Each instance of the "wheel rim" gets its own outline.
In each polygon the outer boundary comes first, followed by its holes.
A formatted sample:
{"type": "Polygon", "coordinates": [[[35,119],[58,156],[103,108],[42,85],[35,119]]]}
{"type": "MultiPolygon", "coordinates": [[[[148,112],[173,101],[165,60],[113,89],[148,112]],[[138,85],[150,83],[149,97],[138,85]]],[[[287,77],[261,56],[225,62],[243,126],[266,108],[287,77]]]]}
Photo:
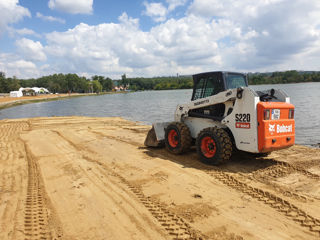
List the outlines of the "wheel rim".
{"type": "Polygon", "coordinates": [[[176,130],[172,129],[172,131],[171,129],[168,135],[168,141],[170,146],[174,148],[177,147],[178,143],[179,143],[178,140],[178,135],[176,130]]]}
{"type": "Polygon", "coordinates": [[[209,136],[205,137],[201,140],[201,150],[204,156],[208,158],[212,158],[215,155],[216,151],[216,145],[214,139],[211,137],[207,137],[209,136]]]}

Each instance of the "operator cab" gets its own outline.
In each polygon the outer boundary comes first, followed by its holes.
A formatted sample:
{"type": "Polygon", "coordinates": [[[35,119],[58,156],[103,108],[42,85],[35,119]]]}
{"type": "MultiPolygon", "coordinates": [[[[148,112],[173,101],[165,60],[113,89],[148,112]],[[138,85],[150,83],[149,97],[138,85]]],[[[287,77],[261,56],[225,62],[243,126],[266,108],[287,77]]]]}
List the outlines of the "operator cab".
{"type": "Polygon", "coordinates": [[[248,83],[246,75],[241,73],[225,72],[218,71],[216,72],[210,72],[193,75],[194,86],[193,88],[192,101],[202,98],[208,97],[219,93],[228,89],[232,89],[242,87],[248,87],[248,83]]]}

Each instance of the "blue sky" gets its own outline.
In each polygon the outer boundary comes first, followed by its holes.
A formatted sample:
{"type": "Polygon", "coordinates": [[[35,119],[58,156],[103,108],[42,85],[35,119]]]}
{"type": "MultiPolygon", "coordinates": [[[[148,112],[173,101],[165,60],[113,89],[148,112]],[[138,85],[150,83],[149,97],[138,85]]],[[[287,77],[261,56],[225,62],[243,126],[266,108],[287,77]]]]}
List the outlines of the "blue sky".
{"type": "Polygon", "coordinates": [[[135,1],[123,0],[112,1],[90,0],[0,0],[0,9],[0,69],[8,76],[16,76],[22,78],[38,77],[55,73],[76,73],[82,76],[90,77],[96,74],[118,79],[124,73],[131,77],[146,76],[165,76],[178,74],[192,74],[197,72],[218,70],[247,71],[315,70],[319,70],[320,56],[320,1],[316,0],[241,0],[152,0],[135,1]]]}
{"type": "Polygon", "coordinates": [[[126,0],[109,1],[97,0],[93,1],[93,5],[92,6],[93,10],[91,14],[84,13],[82,14],[70,14],[67,12],[60,10],[50,9],[48,6],[48,1],[40,0],[20,0],[19,2],[21,6],[28,8],[32,15],[32,16],[36,16],[36,13],[39,12],[47,16],[52,16],[63,19],[65,20],[65,24],[60,24],[56,22],[55,24],[49,24],[34,17],[30,18],[26,18],[23,22],[18,23],[17,26],[23,27],[24,26],[28,26],[38,32],[65,31],[70,28],[74,27],[81,22],[88,23],[86,24],[94,25],[106,22],[117,22],[119,16],[124,12],[125,12],[130,16],[134,18],[139,18],[141,17],[146,18],[141,23],[146,30],[152,26],[152,21],[148,21],[147,17],[141,16],[142,11],[143,13],[144,7],[143,2],[126,0]]]}
{"type": "MultiPolygon", "coordinates": [[[[81,22],[91,25],[95,25],[107,22],[107,23],[118,22],[118,17],[124,12],[134,18],[141,18],[140,25],[142,30],[148,30],[153,26],[155,22],[150,20],[150,18],[142,14],[144,10],[144,6],[142,1],[119,0],[115,1],[109,1],[97,0],[93,1],[93,13],[73,14],[60,10],[51,9],[47,6],[49,1],[39,0],[20,0],[18,4],[30,10],[31,17],[25,17],[22,22],[21,20],[11,25],[18,29],[25,28],[31,29],[38,33],[43,34],[55,31],[66,31],[69,29],[73,28],[81,22]],[[51,16],[65,21],[63,22],[53,21],[49,22],[45,20],[42,20],[36,17],[37,13],[40,13],[45,16],[51,16]]],[[[12,38],[5,34],[1,37],[0,42],[3,50],[8,49],[13,50],[12,38]]],[[[43,44],[45,40],[44,38],[31,36],[30,39],[38,40],[43,44]]]]}

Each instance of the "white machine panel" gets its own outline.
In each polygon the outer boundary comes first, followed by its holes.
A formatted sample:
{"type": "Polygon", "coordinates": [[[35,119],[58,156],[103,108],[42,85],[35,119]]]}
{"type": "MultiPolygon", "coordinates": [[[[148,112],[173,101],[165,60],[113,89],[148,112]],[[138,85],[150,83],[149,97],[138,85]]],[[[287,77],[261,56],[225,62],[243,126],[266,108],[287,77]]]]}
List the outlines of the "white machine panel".
{"type": "Polygon", "coordinates": [[[216,121],[210,120],[212,119],[200,118],[188,117],[184,119],[183,120],[183,121],[188,127],[190,131],[192,138],[197,138],[197,137],[201,130],[207,128],[216,126],[222,128],[226,127],[224,126],[220,123],[216,121]]]}
{"type": "Polygon", "coordinates": [[[245,88],[242,94],[242,98],[236,100],[233,109],[232,113],[225,118],[222,122],[224,124],[230,129],[233,134],[235,141],[236,147],[240,150],[258,153],[258,146],[257,123],[257,103],[260,101],[258,96],[254,92],[254,91],[249,88],[245,88]]]}

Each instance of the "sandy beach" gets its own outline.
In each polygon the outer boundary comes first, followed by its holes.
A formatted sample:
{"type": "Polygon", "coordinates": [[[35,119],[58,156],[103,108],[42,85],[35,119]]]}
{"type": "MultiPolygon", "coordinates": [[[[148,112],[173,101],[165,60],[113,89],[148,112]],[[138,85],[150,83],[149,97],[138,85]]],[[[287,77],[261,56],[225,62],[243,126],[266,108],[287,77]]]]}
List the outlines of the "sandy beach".
{"type": "Polygon", "coordinates": [[[61,117],[13,120],[0,120],[0,239],[102,239],[154,239],[264,239],[311,240],[320,238],[320,150],[297,145],[291,148],[275,152],[264,158],[255,158],[246,154],[237,154],[225,165],[218,167],[209,166],[200,162],[194,149],[183,155],[172,155],[164,149],[148,149],[143,144],[146,134],[150,127],[118,118],[61,117]]]}
{"type": "Polygon", "coordinates": [[[0,96],[0,109],[11,107],[17,105],[29,103],[47,101],[57,100],[65,98],[79,97],[82,96],[95,95],[97,94],[92,94],[84,93],[86,94],[78,93],[72,93],[70,94],[49,94],[33,96],[14,97],[4,96],[0,96]]]}

